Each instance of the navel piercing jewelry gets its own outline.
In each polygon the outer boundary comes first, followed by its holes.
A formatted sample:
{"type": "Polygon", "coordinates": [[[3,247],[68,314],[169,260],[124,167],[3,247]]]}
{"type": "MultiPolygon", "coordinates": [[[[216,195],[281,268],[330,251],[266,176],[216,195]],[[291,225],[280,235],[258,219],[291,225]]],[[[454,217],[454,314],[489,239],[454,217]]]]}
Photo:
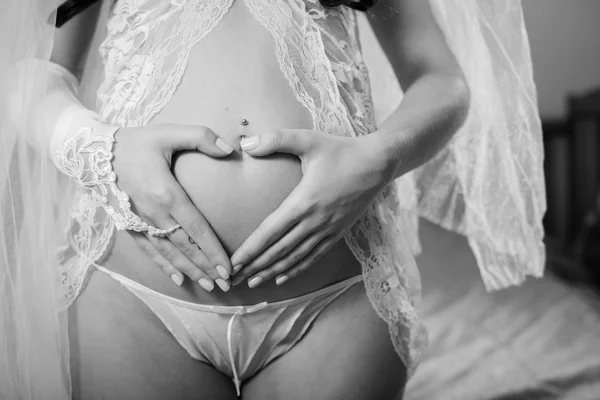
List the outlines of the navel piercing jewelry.
{"type": "Polygon", "coordinates": [[[242,139],[246,138],[245,129],[246,131],[245,127],[249,124],[249,121],[247,119],[243,118],[240,123],[240,136],[242,139]]]}

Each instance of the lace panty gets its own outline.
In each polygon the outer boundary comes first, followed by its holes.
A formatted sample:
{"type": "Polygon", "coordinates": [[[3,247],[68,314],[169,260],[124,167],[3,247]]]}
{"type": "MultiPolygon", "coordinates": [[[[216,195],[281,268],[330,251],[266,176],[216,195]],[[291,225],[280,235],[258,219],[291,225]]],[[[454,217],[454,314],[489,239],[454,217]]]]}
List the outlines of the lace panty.
{"type": "Polygon", "coordinates": [[[248,306],[226,306],[204,305],[183,301],[157,292],[121,275],[100,266],[95,267],[115,279],[147,305],[164,324],[183,348],[195,359],[210,364],[220,371],[232,378],[239,397],[241,383],[254,375],[275,359],[290,350],[304,335],[312,323],[324,308],[354,285],[362,281],[362,274],[314,292],[292,299],[270,303],[265,302],[248,306]]]}

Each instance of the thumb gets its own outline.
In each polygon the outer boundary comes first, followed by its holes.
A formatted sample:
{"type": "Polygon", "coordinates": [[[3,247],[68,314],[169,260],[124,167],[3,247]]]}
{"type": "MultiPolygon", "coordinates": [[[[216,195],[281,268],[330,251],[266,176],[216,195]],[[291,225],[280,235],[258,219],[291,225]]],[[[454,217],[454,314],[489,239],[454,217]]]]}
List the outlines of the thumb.
{"type": "Polygon", "coordinates": [[[185,150],[197,150],[207,155],[214,157],[225,157],[233,152],[233,147],[219,137],[209,128],[205,126],[195,125],[170,125],[168,128],[169,134],[164,136],[163,140],[166,147],[173,152],[185,150]]]}
{"type": "Polygon", "coordinates": [[[244,138],[240,143],[243,151],[253,156],[264,156],[272,154],[276,152],[287,153],[299,156],[306,154],[313,146],[314,138],[313,131],[306,129],[282,129],[259,135],[244,138]]]}

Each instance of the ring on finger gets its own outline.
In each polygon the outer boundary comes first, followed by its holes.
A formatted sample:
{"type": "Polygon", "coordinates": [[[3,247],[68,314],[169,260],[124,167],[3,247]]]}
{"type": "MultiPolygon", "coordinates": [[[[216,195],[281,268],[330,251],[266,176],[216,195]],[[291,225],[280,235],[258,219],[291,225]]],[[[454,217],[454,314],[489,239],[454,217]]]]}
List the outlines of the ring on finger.
{"type": "Polygon", "coordinates": [[[148,234],[151,236],[164,237],[182,227],[181,226],[180,224],[176,224],[176,225],[170,228],[166,229],[160,229],[150,226],[148,226],[148,234]]]}

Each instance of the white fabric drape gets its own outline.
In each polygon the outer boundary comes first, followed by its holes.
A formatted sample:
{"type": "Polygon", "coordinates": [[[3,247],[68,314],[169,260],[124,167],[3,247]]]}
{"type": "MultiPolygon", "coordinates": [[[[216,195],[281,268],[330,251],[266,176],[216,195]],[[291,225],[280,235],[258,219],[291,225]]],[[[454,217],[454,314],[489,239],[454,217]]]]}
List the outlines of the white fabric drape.
{"type": "MultiPolygon", "coordinates": [[[[543,184],[541,133],[527,39],[519,0],[431,0],[435,14],[468,78],[472,94],[472,105],[468,121],[446,149],[414,174],[420,214],[439,224],[467,235],[488,288],[495,289],[520,282],[528,275],[541,276],[544,260],[542,217],[546,207],[543,184]]],[[[34,111],[36,102],[44,96],[46,85],[44,75],[29,59],[49,60],[54,34],[54,12],[61,0],[0,0],[0,399],[70,399],[71,389],[66,312],[60,312],[59,289],[61,285],[57,249],[61,246],[73,192],[69,183],[53,166],[45,148],[38,145],[45,138],[35,137],[39,129],[34,111]]],[[[401,100],[401,93],[397,88],[385,94],[390,102],[376,104],[376,113],[401,100]]],[[[381,58],[369,67],[374,80],[385,64],[381,58]]],[[[395,78],[388,72],[386,83],[395,83],[395,78]]]]}
{"type": "Polygon", "coordinates": [[[68,196],[63,190],[67,186],[52,164],[44,146],[40,146],[45,138],[39,137],[38,120],[32,111],[38,100],[44,98],[46,82],[43,72],[34,60],[48,60],[52,50],[54,34],[54,11],[58,5],[59,0],[0,0],[0,400],[38,399],[65,399],[70,397],[69,359],[66,318],[57,312],[57,298],[58,286],[56,250],[65,222],[68,196]]]}
{"type": "MultiPolygon", "coordinates": [[[[471,105],[467,121],[447,146],[430,161],[414,171],[419,215],[445,228],[467,236],[487,289],[494,290],[522,283],[528,275],[541,277],[545,263],[542,218],[546,210],[546,200],[543,170],[543,142],[529,44],[520,0],[431,0],[432,10],[466,76],[471,92],[471,105]]],[[[391,68],[366,22],[362,20],[361,30],[363,54],[371,76],[375,116],[380,123],[394,110],[401,100],[402,92],[391,68]]],[[[400,198],[411,195],[403,191],[400,198]]]]}

